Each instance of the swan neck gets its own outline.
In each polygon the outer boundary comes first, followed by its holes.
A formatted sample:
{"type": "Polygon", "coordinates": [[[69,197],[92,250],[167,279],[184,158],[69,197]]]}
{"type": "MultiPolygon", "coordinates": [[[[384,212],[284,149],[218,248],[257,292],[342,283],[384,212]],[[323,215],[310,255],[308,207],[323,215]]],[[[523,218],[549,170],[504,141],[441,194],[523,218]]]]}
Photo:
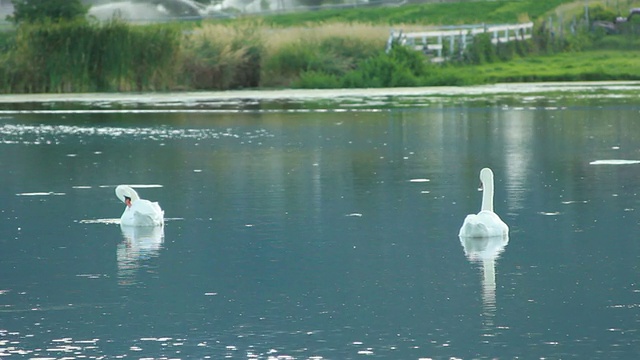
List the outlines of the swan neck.
{"type": "Polygon", "coordinates": [[[489,179],[487,180],[483,180],[483,191],[482,204],[481,211],[493,211],[494,208],[493,203],[494,188],[493,179],[489,179]]]}
{"type": "Polygon", "coordinates": [[[121,201],[125,202],[125,197],[129,197],[130,198],[132,203],[140,199],[140,198],[135,190],[129,186],[125,185],[120,185],[118,186],[117,186],[115,191],[116,195],[121,201]]]}

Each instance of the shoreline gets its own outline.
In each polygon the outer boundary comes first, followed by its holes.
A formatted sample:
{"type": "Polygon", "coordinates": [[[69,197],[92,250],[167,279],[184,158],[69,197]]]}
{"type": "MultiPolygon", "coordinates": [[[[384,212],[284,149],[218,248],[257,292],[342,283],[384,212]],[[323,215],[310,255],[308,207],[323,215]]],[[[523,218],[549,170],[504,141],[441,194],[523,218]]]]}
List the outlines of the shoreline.
{"type": "Polygon", "coordinates": [[[212,101],[251,100],[304,100],[327,99],[357,97],[361,98],[387,96],[420,96],[443,97],[496,95],[521,95],[560,92],[577,93],[599,91],[640,91],[640,81],[596,81],[592,82],[556,82],[534,83],[505,83],[456,87],[447,86],[439,87],[371,88],[351,89],[292,89],[270,90],[247,90],[178,92],[111,93],[17,94],[7,95],[0,95],[0,103],[4,104],[37,103],[94,103],[98,102],[115,103],[160,104],[181,103],[185,104],[212,101]]]}

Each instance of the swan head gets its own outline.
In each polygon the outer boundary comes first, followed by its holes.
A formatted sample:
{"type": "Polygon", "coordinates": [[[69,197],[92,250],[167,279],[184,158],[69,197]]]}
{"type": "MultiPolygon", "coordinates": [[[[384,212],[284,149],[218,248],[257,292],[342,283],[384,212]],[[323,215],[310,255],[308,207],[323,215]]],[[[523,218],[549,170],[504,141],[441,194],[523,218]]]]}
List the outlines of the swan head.
{"type": "Polygon", "coordinates": [[[480,172],[480,178],[481,182],[483,185],[492,183],[493,182],[493,178],[494,176],[492,170],[489,168],[483,168],[480,172]]]}
{"type": "Polygon", "coordinates": [[[115,192],[116,196],[124,203],[126,204],[126,198],[129,198],[132,202],[138,200],[139,198],[138,194],[137,193],[134,189],[127,185],[120,185],[116,187],[115,192]]]}

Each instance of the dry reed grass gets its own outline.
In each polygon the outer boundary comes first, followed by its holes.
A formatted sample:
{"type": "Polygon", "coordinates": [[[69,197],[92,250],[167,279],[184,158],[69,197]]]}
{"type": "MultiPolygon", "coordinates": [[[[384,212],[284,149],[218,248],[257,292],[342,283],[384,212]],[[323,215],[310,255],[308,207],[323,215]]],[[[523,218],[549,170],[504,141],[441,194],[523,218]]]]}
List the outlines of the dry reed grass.
{"type": "Polygon", "coordinates": [[[349,38],[353,39],[376,46],[383,47],[389,35],[389,26],[364,24],[332,23],[284,28],[269,27],[262,26],[260,31],[264,42],[266,55],[272,54],[277,52],[284,47],[294,44],[302,43],[309,44],[318,44],[327,39],[332,38],[349,38]]]}
{"type": "Polygon", "coordinates": [[[184,72],[191,75],[189,82],[191,86],[200,89],[212,88],[225,89],[236,86],[256,86],[259,78],[260,45],[262,41],[257,26],[249,24],[223,25],[219,24],[205,24],[186,35],[182,42],[181,50],[184,72]]]}

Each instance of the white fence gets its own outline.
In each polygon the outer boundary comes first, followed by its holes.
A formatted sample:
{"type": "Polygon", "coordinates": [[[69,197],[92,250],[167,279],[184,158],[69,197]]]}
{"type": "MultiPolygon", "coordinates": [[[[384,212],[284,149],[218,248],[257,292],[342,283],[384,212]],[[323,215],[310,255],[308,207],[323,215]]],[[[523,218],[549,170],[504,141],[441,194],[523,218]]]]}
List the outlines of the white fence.
{"type": "Polygon", "coordinates": [[[394,42],[411,47],[426,54],[433,54],[432,61],[437,62],[443,61],[455,55],[461,55],[466,49],[476,35],[487,33],[492,35],[491,42],[495,44],[519,40],[531,39],[533,31],[533,22],[519,24],[493,25],[469,25],[440,27],[435,29],[426,31],[405,33],[392,30],[387,43],[387,52],[394,42]],[[448,42],[448,48],[445,47],[448,42]]]}

